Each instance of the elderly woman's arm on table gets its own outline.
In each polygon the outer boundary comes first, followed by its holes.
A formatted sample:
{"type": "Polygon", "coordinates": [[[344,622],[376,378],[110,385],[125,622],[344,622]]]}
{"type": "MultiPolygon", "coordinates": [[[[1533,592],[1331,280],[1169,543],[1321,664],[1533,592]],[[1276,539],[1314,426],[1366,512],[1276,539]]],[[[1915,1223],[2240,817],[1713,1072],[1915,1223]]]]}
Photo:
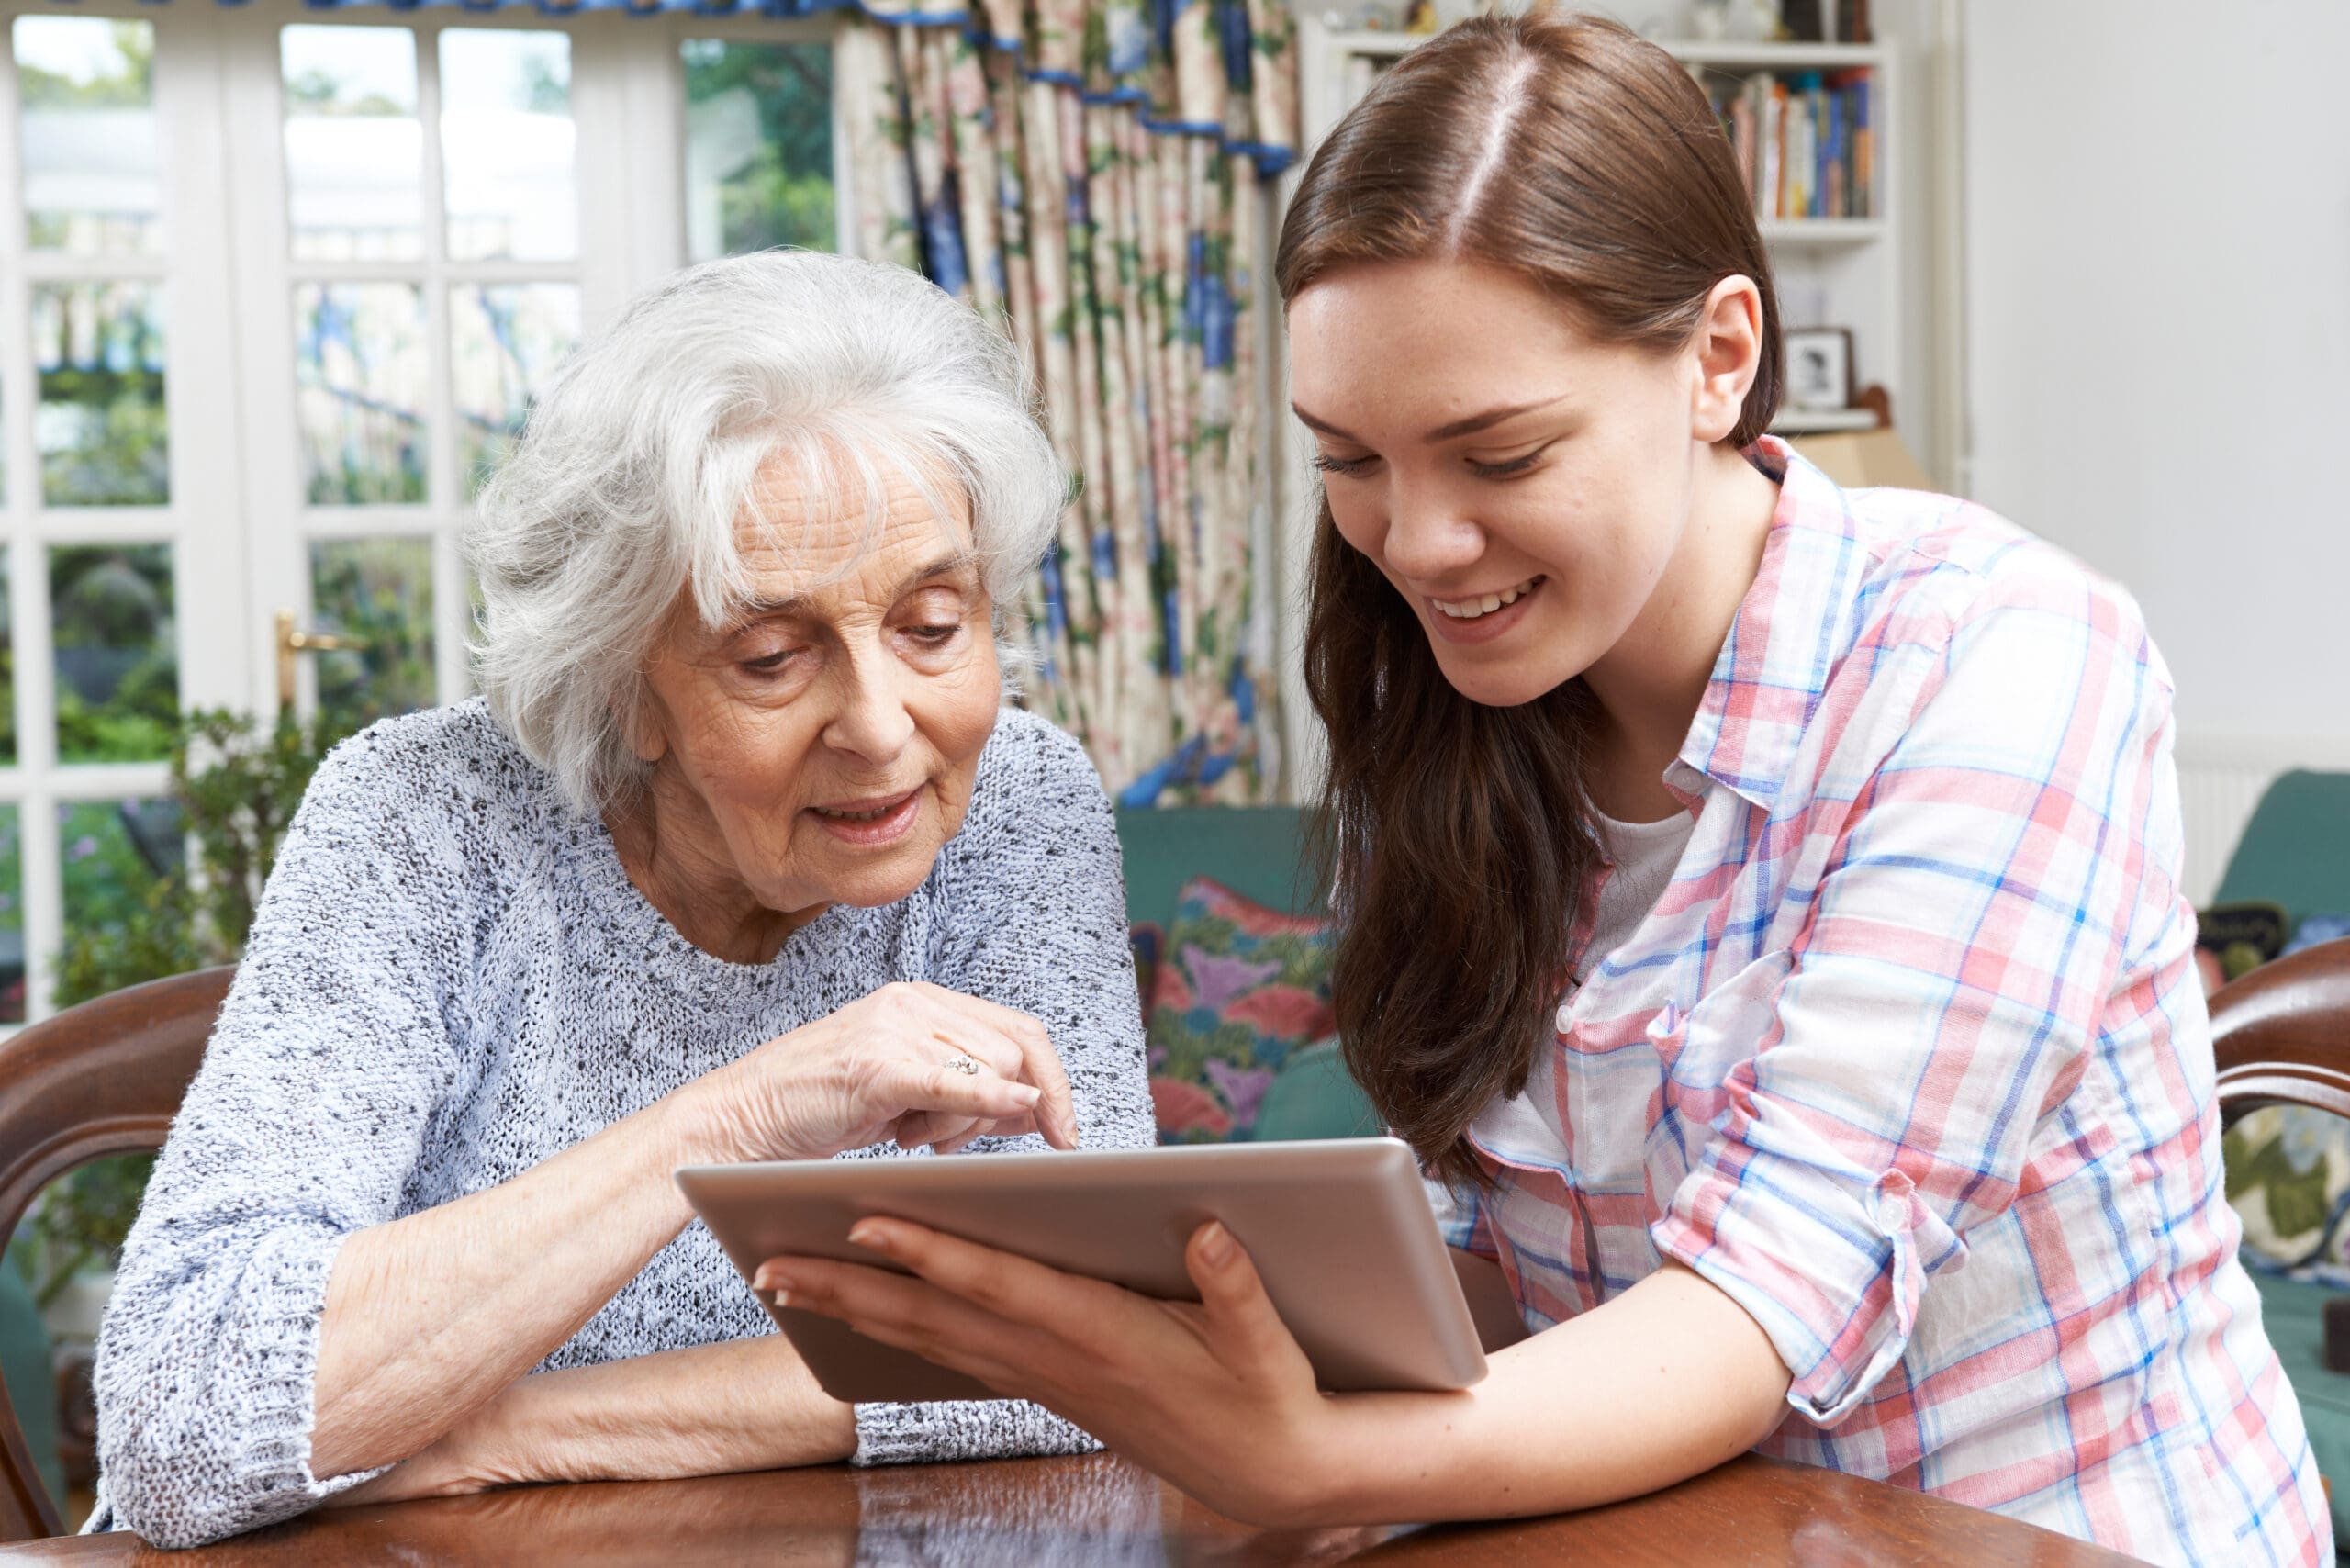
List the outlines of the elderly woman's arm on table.
{"type": "MultiPolygon", "coordinates": [[[[191,1088],[129,1245],[99,1352],[100,1457],[114,1518],[164,1545],[214,1539],[288,1516],[431,1447],[565,1340],[691,1217],[667,1174],[686,1160],[824,1153],[890,1135],[898,1108],[928,1103],[1009,1119],[1035,1113],[1066,1142],[1071,1113],[1041,1029],[1003,1007],[928,987],[894,986],[683,1090],[497,1188],[396,1221],[431,1113],[459,1070],[447,1025],[468,956],[452,922],[468,874],[452,844],[418,841],[375,778],[364,739],[325,764],[286,844],[206,1063],[191,1088]],[[889,1077],[827,1070],[873,1037],[906,1040],[901,1098],[878,1121],[841,1087],[889,1077]],[[1002,1074],[968,1077],[939,1070],[934,1042],[942,1030],[1002,1074]],[[1050,1098],[1011,1079],[1024,1072],[1049,1084],[1050,1098]],[[778,1148],[787,1133],[831,1147],[778,1148]]],[[[679,1473],[839,1458],[855,1440],[848,1412],[817,1392],[778,1339],[764,1364],[777,1374],[744,1386],[745,1346],[676,1353],[699,1397],[644,1367],[606,1381],[662,1389],[694,1417],[666,1457],[624,1441],[589,1473],[679,1473]]],[[[510,1441],[481,1479],[509,1479],[549,1435],[520,1401],[485,1428],[510,1441]]]]}
{"type": "MultiPolygon", "coordinates": [[[[846,1458],[868,1463],[1067,1450],[1091,1441],[1057,1417],[1018,1402],[1002,1402],[985,1417],[971,1405],[858,1406],[856,1419],[819,1390],[787,1340],[773,1335],[521,1378],[413,1460],[346,1496],[355,1502],[470,1490],[510,1482],[666,1477],[750,1470],[846,1458]]],[[[1072,1083],[1080,1138],[1085,1147],[1146,1147],[1155,1141],[1113,816],[1088,759],[1070,737],[1024,715],[1005,714],[997,745],[1001,767],[976,796],[961,834],[943,849],[933,975],[944,986],[1045,1021],[1072,1083]]],[[[975,1150],[1045,1146],[1035,1135],[980,1139],[975,1150]]]]}

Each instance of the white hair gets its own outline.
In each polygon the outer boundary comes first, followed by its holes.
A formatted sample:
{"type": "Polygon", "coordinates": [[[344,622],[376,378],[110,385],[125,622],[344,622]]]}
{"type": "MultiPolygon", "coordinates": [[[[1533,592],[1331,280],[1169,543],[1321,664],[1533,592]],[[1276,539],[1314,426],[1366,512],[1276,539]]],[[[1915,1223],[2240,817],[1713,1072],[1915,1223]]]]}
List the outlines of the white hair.
{"type": "Polygon", "coordinates": [[[483,597],[474,651],[479,685],[498,722],[585,813],[625,799],[643,778],[632,746],[650,656],[686,591],[707,625],[725,625],[748,598],[737,526],[755,517],[759,475],[780,458],[842,499],[830,509],[836,526],[852,526],[859,490],[868,545],[887,516],[889,475],[911,479],[939,517],[950,514],[934,481],[947,480],[966,505],[1008,683],[1024,667],[1024,586],[1051,541],[1066,492],[1053,448],[1033,416],[1029,385],[1016,353],[997,330],[918,274],[897,267],[809,252],[771,252],[708,263],[675,274],[632,301],[610,329],[569,356],[532,410],[517,448],[482,495],[464,544],[483,597]]]}

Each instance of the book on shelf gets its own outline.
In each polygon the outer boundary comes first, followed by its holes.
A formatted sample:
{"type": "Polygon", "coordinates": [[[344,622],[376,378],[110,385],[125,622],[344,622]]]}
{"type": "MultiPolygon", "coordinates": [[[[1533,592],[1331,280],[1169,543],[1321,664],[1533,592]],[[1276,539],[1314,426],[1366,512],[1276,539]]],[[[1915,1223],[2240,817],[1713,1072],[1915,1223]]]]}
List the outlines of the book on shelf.
{"type": "Polygon", "coordinates": [[[1863,67],[1831,72],[1756,73],[1724,83],[1717,72],[1699,74],[1735,152],[1742,174],[1754,196],[1757,217],[1765,219],[1859,218],[1874,216],[1875,161],[1872,70],[1863,67]]]}

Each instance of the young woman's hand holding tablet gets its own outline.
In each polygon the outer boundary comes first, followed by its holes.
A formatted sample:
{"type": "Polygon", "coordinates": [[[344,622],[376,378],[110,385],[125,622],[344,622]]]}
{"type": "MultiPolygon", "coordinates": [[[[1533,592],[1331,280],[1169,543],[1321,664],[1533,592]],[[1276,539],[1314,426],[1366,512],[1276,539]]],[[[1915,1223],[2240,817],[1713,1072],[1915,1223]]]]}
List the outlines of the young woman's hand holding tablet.
{"type": "Polygon", "coordinates": [[[894,1219],[867,1218],[849,1238],[913,1271],[913,1277],[850,1263],[802,1258],[774,1260],[756,1271],[755,1287],[779,1292],[790,1306],[838,1317],[867,1337],[899,1347],[1058,1412],[1223,1513],[1255,1523],[1295,1524],[1492,1518],[1585,1506],[1650,1490],[1660,1468],[1693,1475],[1750,1447],[1783,1416],[1786,1373],[1754,1322],[1715,1288],[1679,1268],[1659,1271],[1609,1306],[1493,1355],[1487,1378],[1462,1393],[1326,1394],[1266,1294],[1251,1260],[1218,1223],[1192,1237],[1185,1259],[1201,1303],[1163,1302],[894,1219]],[[1512,1480],[1529,1445],[1545,1451],[1563,1484],[1532,1490],[1512,1480]],[[1552,1396],[1561,1386],[1580,1391],[1570,1404],[1552,1396]]]}

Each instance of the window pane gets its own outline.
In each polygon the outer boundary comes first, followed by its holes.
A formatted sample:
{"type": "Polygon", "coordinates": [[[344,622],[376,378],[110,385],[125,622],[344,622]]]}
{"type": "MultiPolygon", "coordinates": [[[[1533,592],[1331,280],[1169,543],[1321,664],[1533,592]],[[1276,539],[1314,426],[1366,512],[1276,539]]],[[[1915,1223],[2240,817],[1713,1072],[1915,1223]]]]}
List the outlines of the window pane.
{"type": "Polygon", "coordinates": [[[297,388],[307,498],[321,505],[421,501],[425,497],[425,388],[427,367],[422,333],[423,300],[420,286],[396,284],[297,285],[295,293],[297,388]]]}
{"type": "Polygon", "coordinates": [[[32,248],[83,255],[153,253],[160,251],[158,146],[151,87],[152,27],[145,21],[83,17],[28,16],[16,18],[12,31],[22,111],[22,155],[28,243],[32,248]]]}
{"type": "Polygon", "coordinates": [[[281,30],[281,57],[285,112],[285,133],[292,254],[298,259],[408,259],[421,255],[422,128],[419,117],[414,36],[408,28],[293,25],[281,30]]]}
{"type": "Polygon", "coordinates": [[[168,799],[73,802],[59,807],[64,920],[71,935],[125,930],[143,909],[158,880],[182,871],[185,860],[179,806],[168,799]]]}
{"type": "Polygon", "coordinates": [[[177,722],[178,700],[171,547],[165,544],[51,547],[49,559],[56,688],[58,755],[62,762],[160,760],[169,756],[177,722]]]}
{"type": "Polygon", "coordinates": [[[10,558],[7,551],[0,548],[0,767],[12,766],[17,761],[15,710],[12,602],[9,577],[10,558]]]}
{"type": "Polygon", "coordinates": [[[681,44],[688,90],[688,138],[685,175],[688,251],[695,262],[779,245],[831,250],[834,246],[830,50],[822,44],[764,44],[715,39],[688,39],[681,44]]]}
{"type": "Polygon", "coordinates": [[[22,865],[19,814],[16,804],[0,804],[0,1024],[25,1021],[25,956],[22,907],[22,865]]]}
{"type": "Polygon", "coordinates": [[[320,710],[352,730],[379,718],[431,705],[434,697],[431,542],[420,538],[316,542],[311,547],[314,619],[320,630],[350,634],[366,642],[364,650],[322,652],[315,656],[320,710]]]}
{"type": "Polygon", "coordinates": [[[470,495],[476,494],[509,449],[535,397],[557,364],[576,343],[579,331],[579,290],[565,284],[461,285],[450,292],[453,402],[459,427],[458,462],[470,495]]]}
{"type": "Polygon", "coordinates": [[[160,290],[147,282],[37,284],[30,293],[30,330],[39,391],[34,434],[41,460],[43,498],[53,506],[161,505],[169,501],[169,469],[165,401],[165,330],[160,290]]]}
{"type": "Polygon", "coordinates": [[[576,253],[576,220],[574,190],[574,129],[570,106],[570,39],[561,32],[453,28],[440,34],[439,54],[448,252],[452,259],[569,260],[576,253]]]}

